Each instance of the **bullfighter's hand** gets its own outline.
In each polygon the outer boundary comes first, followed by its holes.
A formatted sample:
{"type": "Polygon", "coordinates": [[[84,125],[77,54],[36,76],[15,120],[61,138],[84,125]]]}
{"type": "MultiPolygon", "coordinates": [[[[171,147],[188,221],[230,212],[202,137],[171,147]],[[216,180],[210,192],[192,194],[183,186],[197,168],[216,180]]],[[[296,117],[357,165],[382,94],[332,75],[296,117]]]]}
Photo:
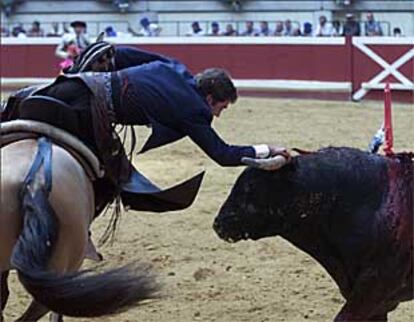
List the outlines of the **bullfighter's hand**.
{"type": "Polygon", "coordinates": [[[273,145],[268,145],[269,149],[269,157],[273,157],[279,155],[283,156],[286,160],[288,164],[290,162],[292,157],[290,153],[287,148],[273,145]]]}

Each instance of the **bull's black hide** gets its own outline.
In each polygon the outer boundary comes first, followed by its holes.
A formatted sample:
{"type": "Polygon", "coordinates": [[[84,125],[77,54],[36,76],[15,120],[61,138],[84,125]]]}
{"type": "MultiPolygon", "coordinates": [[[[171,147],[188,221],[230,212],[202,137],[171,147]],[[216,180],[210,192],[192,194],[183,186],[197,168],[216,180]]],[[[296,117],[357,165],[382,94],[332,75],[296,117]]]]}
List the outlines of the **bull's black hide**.
{"type": "Polygon", "coordinates": [[[327,148],[314,153],[295,157],[291,163],[278,171],[271,172],[248,168],[241,174],[215,220],[214,228],[219,236],[228,241],[237,241],[241,239],[258,239],[263,237],[280,235],[313,257],[324,267],[337,283],[346,301],[335,321],[386,321],[388,312],[396,308],[399,303],[413,298],[413,201],[414,187],[412,154],[401,154],[388,158],[349,148],[327,148]]]}

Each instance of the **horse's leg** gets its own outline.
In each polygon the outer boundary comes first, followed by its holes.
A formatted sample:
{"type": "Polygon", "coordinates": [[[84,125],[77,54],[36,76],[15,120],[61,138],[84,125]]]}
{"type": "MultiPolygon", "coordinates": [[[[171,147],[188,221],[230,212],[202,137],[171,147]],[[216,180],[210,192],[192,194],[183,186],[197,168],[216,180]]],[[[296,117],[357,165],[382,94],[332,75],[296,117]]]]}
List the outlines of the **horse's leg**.
{"type": "Polygon", "coordinates": [[[41,304],[33,300],[22,316],[15,321],[18,322],[32,322],[37,321],[49,312],[49,309],[44,306],[41,304]]]}
{"type": "MultiPolygon", "coordinates": [[[[52,166],[54,175],[52,179],[53,181],[52,190],[49,197],[50,202],[59,223],[59,231],[52,256],[49,261],[49,268],[59,274],[75,271],[81,266],[86,250],[88,239],[88,229],[93,213],[93,192],[92,187],[85,175],[80,177],[85,181],[73,180],[70,178],[79,178],[78,172],[84,173],[81,168],[72,170],[76,172],[71,176],[62,177],[58,175],[61,164],[58,159],[62,150],[54,146],[54,162],[52,166]],[[76,192],[77,185],[80,192],[76,192]],[[73,200],[79,201],[73,204],[73,200]]],[[[35,321],[43,316],[51,310],[34,301],[19,321],[35,321]]],[[[53,312],[50,316],[50,321],[63,321],[62,315],[53,312]]]]}
{"type": "Polygon", "coordinates": [[[34,140],[24,140],[7,146],[2,148],[0,155],[1,159],[0,176],[1,180],[0,197],[0,256],[1,286],[0,290],[1,304],[1,310],[5,307],[9,293],[8,288],[7,281],[10,258],[13,248],[17,240],[21,230],[20,201],[18,197],[21,185],[26,175],[37,149],[37,142],[34,140]]]}

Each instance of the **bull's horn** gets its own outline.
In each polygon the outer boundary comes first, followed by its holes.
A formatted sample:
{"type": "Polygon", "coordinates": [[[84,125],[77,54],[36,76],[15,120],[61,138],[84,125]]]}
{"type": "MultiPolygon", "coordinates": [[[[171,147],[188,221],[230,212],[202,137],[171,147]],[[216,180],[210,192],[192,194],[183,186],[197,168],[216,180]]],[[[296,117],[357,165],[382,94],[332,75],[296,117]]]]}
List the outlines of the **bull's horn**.
{"type": "Polygon", "coordinates": [[[280,155],[278,155],[273,157],[264,159],[260,159],[245,157],[244,157],[240,160],[245,164],[252,167],[261,169],[266,170],[276,170],[280,168],[286,164],[288,162],[286,158],[280,155]]]}

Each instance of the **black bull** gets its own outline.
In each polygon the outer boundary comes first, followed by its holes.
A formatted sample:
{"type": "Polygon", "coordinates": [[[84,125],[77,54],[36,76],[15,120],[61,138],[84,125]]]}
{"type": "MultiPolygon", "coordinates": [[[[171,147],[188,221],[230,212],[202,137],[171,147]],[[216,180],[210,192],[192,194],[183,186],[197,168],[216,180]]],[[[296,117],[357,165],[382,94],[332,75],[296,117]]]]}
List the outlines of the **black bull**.
{"type": "Polygon", "coordinates": [[[215,220],[214,229],[221,238],[231,242],[249,238],[255,240],[265,237],[279,235],[316,259],[335,280],[346,302],[334,321],[386,321],[388,312],[396,308],[399,303],[413,298],[413,214],[414,174],[412,154],[399,154],[391,158],[375,155],[349,148],[327,148],[314,153],[295,157],[291,163],[278,171],[271,172],[248,168],[241,174],[215,220]]]}

